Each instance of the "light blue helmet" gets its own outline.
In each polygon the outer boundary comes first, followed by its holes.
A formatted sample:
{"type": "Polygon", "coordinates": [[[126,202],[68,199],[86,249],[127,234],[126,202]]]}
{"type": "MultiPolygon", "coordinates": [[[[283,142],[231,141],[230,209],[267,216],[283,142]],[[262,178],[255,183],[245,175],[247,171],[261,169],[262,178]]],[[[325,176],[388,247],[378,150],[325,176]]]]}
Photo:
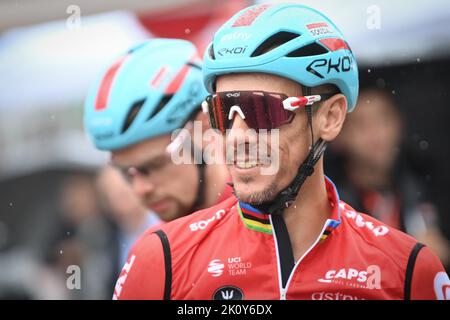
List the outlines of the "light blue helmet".
{"type": "Polygon", "coordinates": [[[171,39],[153,39],[135,46],[117,60],[105,71],[101,75],[92,87],[85,102],[84,124],[96,147],[102,150],[111,150],[120,149],[134,144],[146,139],[170,133],[174,130],[183,126],[195,112],[201,110],[200,106],[207,94],[202,81],[201,61],[193,44],[185,40],[171,39]]]}
{"type": "Polygon", "coordinates": [[[209,92],[214,92],[216,76],[232,73],[260,72],[277,75],[294,80],[304,86],[311,87],[327,84],[333,84],[346,96],[348,103],[348,111],[351,112],[355,107],[358,94],[358,71],[355,58],[343,35],[333,22],[321,13],[311,8],[298,4],[281,4],[275,5],[263,4],[249,7],[240,11],[225,23],[216,33],[212,42],[205,52],[203,72],[205,85],[209,92]]]}

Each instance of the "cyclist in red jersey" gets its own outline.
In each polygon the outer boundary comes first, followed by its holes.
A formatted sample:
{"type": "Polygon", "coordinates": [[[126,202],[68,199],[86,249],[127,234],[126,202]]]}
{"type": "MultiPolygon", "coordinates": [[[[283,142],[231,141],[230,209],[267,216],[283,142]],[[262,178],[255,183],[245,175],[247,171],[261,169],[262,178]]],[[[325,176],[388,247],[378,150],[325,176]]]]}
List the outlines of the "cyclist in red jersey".
{"type": "Polygon", "coordinates": [[[171,39],[151,39],[132,48],[108,67],[94,84],[86,100],[84,117],[85,127],[97,149],[111,151],[111,163],[122,171],[145,206],[157,214],[164,221],[169,221],[222,201],[231,195],[231,189],[226,183],[229,176],[225,166],[221,165],[206,166],[202,163],[187,163],[176,166],[171,160],[170,148],[177,140],[170,136],[174,130],[186,127],[197,119],[206,127],[208,121],[199,106],[207,94],[202,81],[201,61],[193,44],[185,40],[171,39]]]}
{"type": "Polygon", "coordinates": [[[260,159],[251,158],[246,147],[229,166],[235,195],[221,203],[162,226],[159,230],[146,232],[135,245],[116,284],[114,299],[211,299],[228,300],[251,299],[304,299],[327,300],[394,299],[448,299],[450,295],[450,281],[436,255],[413,238],[353,209],[341,200],[333,183],[324,175],[322,157],[326,144],[339,134],[347,112],[355,107],[358,90],[358,78],[355,58],[339,29],[324,15],[310,8],[297,4],[254,5],[237,13],[216,33],[213,42],[205,52],[204,79],[207,89],[212,93],[205,102],[212,127],[220,131],[228,142],[242,141],[238,137],[243,130],[269,130],[272,135],[278,130],[279,138],[277,146],[253,136],[245,136],[244,146],[267,143],[279,156],[279,169],[274,175],[264,175],[261,170],[269,165],[260,159]]]}

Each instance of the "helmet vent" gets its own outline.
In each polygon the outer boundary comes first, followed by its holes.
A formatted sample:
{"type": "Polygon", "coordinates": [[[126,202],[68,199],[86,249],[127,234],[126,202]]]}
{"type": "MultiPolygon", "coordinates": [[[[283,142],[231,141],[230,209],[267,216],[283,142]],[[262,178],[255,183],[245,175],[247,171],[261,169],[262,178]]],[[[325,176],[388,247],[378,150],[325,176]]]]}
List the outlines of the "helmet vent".
{"type": "Polygon", "coordinates": [[[202,68],[200,65],[193,62],[188,62],[187,65],[196,69],[201,70],[202,68]]]}
{"type": "Polygon", "coordinates": [[[122,132],[123,133],[128,130],[128,129],[132,124],[136,117],[146,100],[146,98],[145,98],[135,102],[130,109],[130,110],[127,117],[123,127],[122,132]]]}
{"type": "Polygon", "coordinates": [[[209,48],[208,53],[209,55],[212,60],[215,60],[215,57],[213,45],[212,43],[211,46],[209,48]]]}
{"type": "Polygon", "coordinates": [[[172,99],[173,95],[173,94],[165,94],[161,99],[159,103],[147,119],[147,121],[148,121],[157,115],[169,102],[172,99]]]}
{"type": "Polygon", "coordinates": [[[322,46],[315,42],[312,43],[304,46],[293,51],[288,54],[287,53],[287,57],[298,57],[313,56],[323,54],[329,52],[326,48],[322,46]]]}
{"type": "Polygon", "coordinates": [[[290,32],[283,31],[275,34],[266,39],[252,54],[251,57],[254,57],[259,56],[272,50],[292,40],[301,36],[301,34],[290,32]]]}

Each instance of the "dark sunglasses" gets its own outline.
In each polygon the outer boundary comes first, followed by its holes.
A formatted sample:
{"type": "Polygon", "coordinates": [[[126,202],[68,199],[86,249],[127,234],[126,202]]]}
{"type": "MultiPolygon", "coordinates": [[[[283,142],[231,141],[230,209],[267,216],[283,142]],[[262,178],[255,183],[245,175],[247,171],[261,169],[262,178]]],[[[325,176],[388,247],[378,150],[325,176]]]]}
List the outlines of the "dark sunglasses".
{"type": "Polygon", "coordinates": [[[228,92],[221,92],[208,96],[202,104],[203,112],[208,113],[211,128],[219,130],[224,135],[227,129],[231,129],[235,113],[237,113],[246,123],[249,128],[257,130],[261,129],[265,129],[269,130],[277,128],[292,121],[295,115],[295,110],[330,97],[334,94],[313,95],[294,97],[289,97],[284,94],[259,91],[232,91],[228,92]]]}

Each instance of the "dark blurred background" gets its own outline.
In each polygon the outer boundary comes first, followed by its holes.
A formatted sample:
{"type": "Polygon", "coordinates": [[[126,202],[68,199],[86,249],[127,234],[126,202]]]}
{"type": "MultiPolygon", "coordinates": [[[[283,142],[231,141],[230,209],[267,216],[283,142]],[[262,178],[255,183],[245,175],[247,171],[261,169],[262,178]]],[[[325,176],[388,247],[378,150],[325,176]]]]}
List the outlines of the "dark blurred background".
{"type": "MultiPolygon", "coordinates": [[[[96,74],[134,43],[153,37],[184,38],[193,41],[202,53],[219,26],[238,10],[259,1],[172,0],[168,1],[91,1],[5,0],[0,4],[0,298],[47,299],[110,299],[116,277],[121,267],[123,252],[120,233],[124,228],[124,216],[131,216],[140,210],[131,195],[125,200],[131,206],[124,208],[110,200],[108,184],[117,190],[127,187],[112,174],[102,178],[99,170],[107,164],[108,155],[94,150],[83,131],[82,123],[83,99],[96,74]],[[67,282],[70,275],[67,268],[73,265],[81,267],[81,288],[69,288],[67,282]]],[[[450,189],[450,167],[446,159],[450,156],[449,129],[447,123],[449,116],[450,81],[447,77],[450,67],[450,4],[447,0],[425,1],[359,1],[355,0],[327,2],[297,1],[323,11],[342,29],[358,60],[362,92],[369,92],[358,106],[381,104],[378,114],[387,116],[376,121],[371,114],[356,113],[349,116],[346,134],[329,147],[326,156],[326,172],[343,190],[340,197],[358,205],[357,209],[376,215],[378,208],[390,208],[400,228],[429,243],[444,261],[449,255],[447,242],[450,237],[450,214],[447,203],[450,189]],[[352,177],[352,166],[361,158],[349,132],[354,129],[357,121],[364,121],[374,130],[387,130],[390,115],[398,120],[399,138],[391,143],[385,141],[385,150],[395,150],[379,162],[379,169],[387,174],[383,182],[375,182],[358,172],[352,177]]],[[[367,142],[361,141],[362,146],[379,143],[368,136],[367,142]]]]}

